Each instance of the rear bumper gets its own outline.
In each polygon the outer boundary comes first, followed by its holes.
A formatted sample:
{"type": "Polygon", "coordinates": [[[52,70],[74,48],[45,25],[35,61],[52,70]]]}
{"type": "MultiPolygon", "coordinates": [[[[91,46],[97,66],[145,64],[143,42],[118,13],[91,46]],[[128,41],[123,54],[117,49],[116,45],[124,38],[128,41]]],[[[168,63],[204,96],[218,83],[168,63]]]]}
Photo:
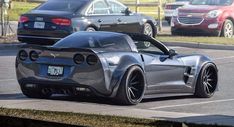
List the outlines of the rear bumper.
{"type": "Polygon", "coordinates": [[[189,33],[198,33],[198,34],[200,33],[204,34],[215,35],[217,36],[221,33],[223,22],[219,21],[216,20],[218,19],[204,19],[201,23],[197,24],[184,24],[180,23],[176,17],[173,17],[172,19],[171,30],[174,31],[189,33]]]}
{"type": "Polygon", "coordinates": [[[18,40],[22,42],[29,43],[34,43],[38,44],[45,43],[53,43],[73,33],[73,31],[59,30],[36,30],[30,29],[18,28],[17,30],[18,40]]]}
{"type": "Polygon", "coordinates": [[[95,94],[97,96],[104,96],[104,97],[108,96],[98,91],[93,87],[88,85],[80,84],[76,82],[69,80],[71,81],[67,80],[64,84],[64,82],[53,81],[41,80],[35,79],[37,78],[29,77],[31,78],[26,78],[19,80],[18,81],[21,87],[22,88],[31,89],[44,88],[49,89],[55,93],[60,94],[60,93],[64,94],[68,94],[63,92],[64,91],[69,91],[68,93],[72,94],[83,93],[83,92],[95,94]],[[36,86],[31,86],[34,85],[36,86]]]}
{"type": "Polygon", "coordinates": [[[28,58],[24,61],[22,61],[17,58],[16,61],[16,71],[17,79],[21,87],[26,85],[29,84],[34,84],[40,87],[47,88],[62,89],[63,87],[70,88],[75,88],[79,87],[84,88],[88,88],[95,94],[99,96],[103,96],[107,97],[112,95],[113,90],[108,81],[104,71],[102,68],[101,62],[97,63],[95,66],[91,66],[86,64],[78,65],[72,63],[73,59],[69,60],[60,58],[53,59],[55,58],[48,58],[48,59],[41,57],[41,58],[45,59],[41,61],[40,60],[33,62],[28,58]],[[56,66],[63,66],[63,74],[60,76],[52,76],[48,75],[48,66],[51,66],[49,65],[56,66]],[[48,62],[43,62],[43,61],[47,61],[48,62]]]}

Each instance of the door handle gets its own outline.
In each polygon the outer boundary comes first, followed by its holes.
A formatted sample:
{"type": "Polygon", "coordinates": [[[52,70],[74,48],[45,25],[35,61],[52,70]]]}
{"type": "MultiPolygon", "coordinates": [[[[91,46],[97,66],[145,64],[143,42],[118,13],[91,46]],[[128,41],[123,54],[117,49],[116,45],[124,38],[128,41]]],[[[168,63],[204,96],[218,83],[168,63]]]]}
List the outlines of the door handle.
{"type": "Polygon", "coordinates": [[[122,21],[119,17],[117,20],[118,22],[122,22],[122,21]]]}
{"type": "Polygon", "coordinates": [[[97,22],[100,23],[103,21],[100,19],[99,18],[97,22]]]}

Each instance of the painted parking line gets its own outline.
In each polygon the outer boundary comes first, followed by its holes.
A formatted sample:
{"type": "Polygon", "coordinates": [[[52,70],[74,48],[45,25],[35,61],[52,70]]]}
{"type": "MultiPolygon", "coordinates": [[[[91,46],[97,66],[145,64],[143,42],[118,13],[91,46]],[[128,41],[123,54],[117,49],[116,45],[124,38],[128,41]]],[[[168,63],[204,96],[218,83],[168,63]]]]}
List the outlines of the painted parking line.
{"type": "Polygon", "coordinates": [[[227,102],[234,101],[234,99],[224,99],[220,100],[209,101],[201,102],[194,103],[182,104],[174,105],[162,106],[149,108],[149,109],[154,110],[158,109],[171,108],[178,107],[191,106],[198,105],[209,104],[214,103],[227,102]]]}
{"type": "Polygon", "coordinates": [[[234,58],[234,56],[230,56],[226,57],[215,58],[212,60],[218,60],[229,59],[234,58]]]}
{"type": "Polygon", "coordinates": [[[0,79],[0,82],[4,82],[11,81],[15,81],[17,79],[0,79]]]}

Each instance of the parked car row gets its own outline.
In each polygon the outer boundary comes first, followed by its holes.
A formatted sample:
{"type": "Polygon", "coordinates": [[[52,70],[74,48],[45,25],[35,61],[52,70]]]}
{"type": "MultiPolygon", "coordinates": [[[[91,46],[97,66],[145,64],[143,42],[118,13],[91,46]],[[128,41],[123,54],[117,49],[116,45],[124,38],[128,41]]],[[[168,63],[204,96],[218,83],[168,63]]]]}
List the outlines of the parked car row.
{"type": "Polygon", "coordinates": [[[55,42],[77,31],[107,31],[122,32],[143,33],[150,36],[155,37],[157,33],[157,29],[156,27],[157,23],[154,18],[147,16],[141,14],[133,13],[124,5],[116,0],[62,0],[49,0],[38,7],[22,15],[19,20],[18,31],[18,40],[23,42],[32,43],[41,43],[46,42],[46,44],[55,42]]]}
{"type": "MultiPolygon", "coordinates": [[[[45,44],[52,44],[61,39],[77,31],[108,31],[117,32],[138,33],[142,33],[154,37],[157,35],[157,23],[155,19],[149,16],[132,12],[124,5],[116,0],[62,0],[49,0],[36,8],[20,16],[17,33],[19,41],[28,43],[45,44]]],[[[234,4],[233,0],[177,0],[173,3],[169,3],[165,5],[165,19],[171,23],[171,31],[172,35],[189,34],[193,35],[199,33],[199,34],[203,33],[207,35],[222,36],[230,38],[233,36],[234,29],[233,25],[234,21],[234,4]]]]}

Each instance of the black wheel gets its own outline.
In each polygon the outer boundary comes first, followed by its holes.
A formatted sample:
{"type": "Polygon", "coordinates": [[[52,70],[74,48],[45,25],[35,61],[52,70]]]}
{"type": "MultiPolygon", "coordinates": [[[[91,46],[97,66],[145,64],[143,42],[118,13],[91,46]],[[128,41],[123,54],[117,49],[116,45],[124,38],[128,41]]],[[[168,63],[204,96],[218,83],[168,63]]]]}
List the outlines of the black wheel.
{"type": "Polygon", "coordinates": [[[97,31],[96,30],[96,29],[92,27],[88,27],[87,26],[86,31],[91,32],[97,31]]]}
{"type": "Polygon", "coordinates": [[[139,103],[142,99],[144,94],[145,88],[145,83],[144,79],[143,72],[140,67],[136,66],[133,66],[127,71],[122,79],[116,98],[118,101],[118,103],[128,105],[135,105],[139,103]]]}
{"type": "Polygon", "coordinates": [[[49,98],[52,94],[52,93],[49,89],[43,88],[37,88],[39,87],[31,88],[26,88],[23,86],[21,86],[22,93],[26,96],[30,98],[36,98],[45,99],[49,98]]]}
{"type": "Polygon", "coordinates": [[[195,94],[197,97],[208,98],[212,97],[214,94],[216,90],[218,81],[218,75],[217,70],[214,64],[209,63],[205,65],[204,65],[199,75],[196,86],[195,94]]]}
{"type": "Polygon", "coordinates": [[[222,30],[222,34],[220,34],[224,37],[229,38],[233,37],[234,28],[233,27],[233,22],[231,20],[227,19],[224,23],[222,30]]]}
{"type": "Polygon", "coordinates": [[[150,36],[150,37],[154,37],[154,32],[153,28],[150,23],[145,23],[144,26],[144,34],[150,36]]]}

